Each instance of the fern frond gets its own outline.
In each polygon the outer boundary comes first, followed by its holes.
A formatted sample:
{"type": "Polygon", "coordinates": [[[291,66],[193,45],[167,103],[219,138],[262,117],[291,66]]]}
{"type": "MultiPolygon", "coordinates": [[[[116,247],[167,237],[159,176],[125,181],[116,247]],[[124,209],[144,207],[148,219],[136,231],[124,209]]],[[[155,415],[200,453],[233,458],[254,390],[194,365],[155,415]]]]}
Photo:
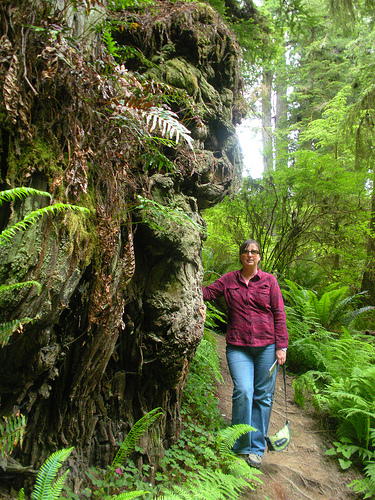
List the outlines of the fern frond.
{"type": "Polygon", "coordinates": [[[343,315],[342,319],[342,323],[347,325],[350,324],[356,319],[362,315],[366,313],[375,309],[375,306],[366,306],[361,308],[353,310],[354,311],[349,311],[343,315]]]}
{"type": "Polygon", "coordinates": [[[255,430],[254,428],[249,425],[245,424],[236,424],[238,425],[231,426],[219,431],[216,437],[215,441],[217,446],[220,453],[227,453],[231,449],[238,438],[242,435],[255,430]]]}
{"type": "Polygon", "coordinates": [[[22,490],[20,490],[18,495],[17,500],[25,500],[25,493],[23,488],[20,489],[22,490]]]}
{"type": "Polygon", "coordinates": [[[0,323],[0,344],[4,347],[8,343],[11,336],[14,333],[18,330],[24,325],[33,321],[33,319],[29,318],[21,318],[23,319],[19,319],[13,320],[9,322],[4,323],[0,323]]]}
{"type": "Polygon", "coordinates": [[[20,415],[11,416],[4,418],[4,422],[0,426],[0,459],[11,453],[15,446],[19,443],[22,447],[23,436],[25,431],[26,425],[26,420],[24,415],[20,414],[20,415]]]}
{"type": "Polygon", "coordinates": [[[192,219],[190,216],[185,213],[178,207],[165,206],[153,200],[137,195],[137,197],[140,203],[137,208],[145,210],[143,221],[151,225],[156,229],[163,230],[163,228],[150,219],[152,219],[147,216],[150,215],[162,218],[164,220],[171,220],[179,224],[190,224],[194,227],[199,230],[203,230],[203,227],[192,219]]]}
{"type": "Polygon", "coordinates": [[[145,119],[150,133],[157,127],[163,137],[166,137],[178,144],[180,137],[184,139],[193,151],[193,140],[190,134],[190,130],[185,127],[178,119],[178,115],[170,110],[168,109],[156,107],[153,107],[146,111],[142,111],[142,115],[145,119]]]}
{"type": "Polygon", "coordinates": [[[156,408],[150,411],[134,424],[127,436],[121,445],[112,463],[107,472],[105,478],[106,482],[111,474],[112,475],[115,469],[123,463],[125,459],[130,453],[134,451],[134,448],[140,438],[153,423],[164,414],[161,408],[156,408]]]}
{"type": "Polygon", "coordinates": [[[237,459],[241,461],[243,465],[243,474],[236,476],[231,473],[227,474],[220,469],[213,470],[200,468],[190,474],[188,479],[181,485],[173,485],[173,490],[167,490],[163,492],[161,498],[164,500],[223,500],[227,499],[234,500],[238,498],[243,491],[248,488],[253,489],[255,488],[248,480],[258,480],[257,476],[262,472],[250,468],[243,460],[237,459]]]}
{"type": "Polygon", "coordinates": [[[23,288],[28,287],[36,286],[38,290],[38,295],[41,291],[41,286],[39,282],[31,280],[28,281],[10,284],[6,284],[0,285],[0,294],[5,291],[18,290],[23,288]]]}
{"type": "Polygon", "coordinates": [[[348,486],[352,489],[354,493],[360,494],[364,494],[364,497],[363,495],[364,500],[368,499],[372,500],[375,496],[375,486],[372,486],[370,481],[367,477],[362,480],[355,480],[351,482],[348,486]]]}
{"type": "Polygon", "coordinates": [[[45,214],[60,212],[66,210],[73,210],[86,215],[90,213],[90,212],[87,208],[68,204],[60,203],[55,203],[57,204],[47,206],[31,212],[11,227],[4,230],[0,235],[0,245],[4,244],[12,239],[17,232],[21,232],[25,230],[32,225],[45,214]]]}
{"type": "Polygon", "coordinates": [[[59,450],[51,455],[42,466],[37,476],[35,486],[30,498],[34,500],[56,500],[59,498],[68,470],[57,480],[53,483],[57,473],[61,466],[62,462],[66,460],[72,451],[73,447],[65,449],[59,450]]]}
{"type": "Polygon", "coordinates": [[[125,492],[115,496],[111,497],[111,500],[130,500],[130,499],[142,496],[150,492],[146,491],[128,491],[130,492],[125,492]]]}
{"type": "Polygon", "coordinates": [[[105,29],[102,35],[102,39],[105,43],[109,54],[114,55],[112,56],[118,57],[119,55],[119,48],[117,43],[113,38],[111,33],[109,29],[105,29]]]}
{"type": "Polygon", "coordinates": [[[18,198],[18,200],[32,195],[47,196],[51,198],[50,193],[31,188],[25,187],[18,187],[13,189],[2,191],[0,191],[0,207],[3,201],[13,201],[18,198]]]}

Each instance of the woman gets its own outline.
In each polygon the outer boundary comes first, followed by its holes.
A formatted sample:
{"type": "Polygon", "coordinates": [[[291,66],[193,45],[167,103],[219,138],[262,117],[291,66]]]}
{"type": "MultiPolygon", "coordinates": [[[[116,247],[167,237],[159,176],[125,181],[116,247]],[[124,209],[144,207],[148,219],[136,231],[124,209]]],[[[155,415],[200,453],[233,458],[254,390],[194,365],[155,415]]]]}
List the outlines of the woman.
{"type": "Polygon", "coordinates": [[[269,370],[276,359],[279,366],[285,363],[288,338],[284,305],[280,289],[275,277],[257,268],[261,259],[260,248],[256,241],[249,239],[241,245],[239,255],[242,269],[227,273],[207,287],[202,287],[204,300],[209,301],[224,296],[228,307],[226,338],[227,345],[226,350],[227,360],[234,386],[232,401],[232,425],[243,423],[251,425],[256,430],[241,436],[234,445],[233,451],[245,459],[250,466],[259,468],[266,445],[265,437],[268,425],[277,370],[270,377],[269,370]]]}

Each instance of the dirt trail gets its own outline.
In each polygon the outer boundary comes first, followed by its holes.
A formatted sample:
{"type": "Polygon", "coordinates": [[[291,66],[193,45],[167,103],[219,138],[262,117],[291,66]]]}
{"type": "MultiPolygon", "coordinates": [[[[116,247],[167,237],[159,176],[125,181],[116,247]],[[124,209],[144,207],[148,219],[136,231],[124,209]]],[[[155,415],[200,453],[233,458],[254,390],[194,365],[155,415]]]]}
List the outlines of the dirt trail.
{"type": "MultiPolygon", "coordinates": [[[[292,440],[287,450],[280,452],[266,452],[263,458],[260,478],[264,483],[255,491],[248,491],[242,496],[242,500],[352,500],[361,498],[352,493],[347,486],[352,480],[360,477],[357,473],[350,469],[344,472],[340,468],[337,462],[323,453],[332,446],[328,436],[311,414],[294,403],[294,392],[292,386],[292,377],[287,376],[288,415],[291,430],[292,440]]],[[[230,424],[231,414],[232,382],[228,369],[225,356],[225,337],[217,334],[218,347],[223,383],[218,386],[216,395],[219,401],[219,408],[226,421],[230,424]]],[[[275,399],[271,419],[270,435],[274,434],[285,425],[285,402],[283,378],[280,370],[276,381],[275,399]]]]}

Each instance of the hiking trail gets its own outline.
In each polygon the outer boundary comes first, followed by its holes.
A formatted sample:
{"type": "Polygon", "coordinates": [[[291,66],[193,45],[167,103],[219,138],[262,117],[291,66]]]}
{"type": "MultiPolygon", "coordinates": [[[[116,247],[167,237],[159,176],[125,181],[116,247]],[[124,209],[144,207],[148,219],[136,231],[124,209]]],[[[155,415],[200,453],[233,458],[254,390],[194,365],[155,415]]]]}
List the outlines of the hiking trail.
{"type": "MultiPolygon", "coordinates": [[[[248,490],[241,495],[241,500],[357,500],[362,497],[355,494],[348,487],[352,480],[361,478],[360,474],[351,468],[346,471],[342,471],[336,458],[325,455],[325,451],[332,447],[333,439],[329,435],[329,431],[324,429],[322,423],[315,418],[312,410],[307,410],[300,407],[294,402],[294,391],[292,385],[293,377],[287,374],[287,393],[288,415],[292,439],[288,448],[280,452],[265,452],[259,477],[263,483],[254,491],[248,490]]],[[[220,366],[223,382],[217,385],[216,395],[221,413],[229,425],[231,420],[231,403],[233,386],[227,365],[225,353],[225,337],[219,334],[214,336],[218,341],[217,348],[220,360],[220,366]]],[[[280,369],[277,377],[274,402],[271,416],[270,435],[274,434],[285,425],[285,406],[284,385],[282,373],[280,369]]]]}

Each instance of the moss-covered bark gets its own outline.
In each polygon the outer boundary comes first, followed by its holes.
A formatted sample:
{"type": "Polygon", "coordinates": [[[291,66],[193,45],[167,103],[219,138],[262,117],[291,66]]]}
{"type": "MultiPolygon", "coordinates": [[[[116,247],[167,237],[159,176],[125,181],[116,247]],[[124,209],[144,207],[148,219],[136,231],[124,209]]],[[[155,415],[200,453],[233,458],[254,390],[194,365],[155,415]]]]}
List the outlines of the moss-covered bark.
{"type": "MultiPolygon", "coordinates": [[[[81,460],[106,466],[134,421],[153,408],[161,406],[166,414],[145,442],[142,460],[153,461],[178,437],[181,420],[179,407],[191,359],[203,334],[201,246],[205,227],[198,210],[218,202],[225,194],[239,186],[240,156],[234,128],[242,113],[239,66],[240,53],[236,40],[215,11],[203,3],[160,3],[149,9],[111,14],[117,23],[113,35],[122,46],[139,50],[138,56],[115,61],[92,36],[88,54],[83,37],[69,43],[71,18],[48,2],[1,1],[0,82],[3,98],[0,104],[1,149],[0,153],[2,188],[27,185],[50,191],[54,199],[89,206],[92,215],[86,221],[68,214],[45,220],[0,249],[0,275],[2,282],[35,278],[43,285],[40,296],[30,289],[2,300],[1,321],[28,316],[35,319],[12,337],[9,345],[0,350],[1,406],[3,413],[20,410],[28,417],[28,427],[20,460],[38,465],[55,449],[72,444],[81,460]],[[194,152],[181,140],[175,151],[169,147],[154,148],[144,117],[153,105],[165,105],[167,93],[170,105],[192,132],[194,152]],[[137,195],[177,210],[166,215],[156,207],[142,214],[137,195]],[[171,163],[152,161],[162,152],[167,155],[171,163]],[[179,216],[180,212],[188,215],[196,225],[179,216]]],[[[1,224],[11,224],[30,208],[26,202],[1,208],[1,224]]],[[[30,201],[38,206],[44,201],[35,199],[30,201]]]]}

